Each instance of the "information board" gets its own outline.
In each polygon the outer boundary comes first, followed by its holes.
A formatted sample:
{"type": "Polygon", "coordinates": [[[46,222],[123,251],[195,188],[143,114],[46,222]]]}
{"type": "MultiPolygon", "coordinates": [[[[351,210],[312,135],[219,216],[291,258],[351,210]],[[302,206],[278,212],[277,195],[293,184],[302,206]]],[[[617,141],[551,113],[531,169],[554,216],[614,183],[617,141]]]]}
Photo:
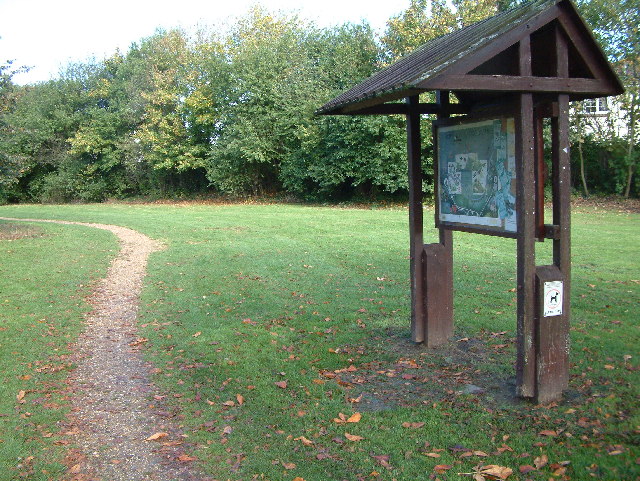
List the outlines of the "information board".
{"type": "Polygon", "coordinates": [[[495,234],[511,235],[517,231],[516,193],[515,123],[513,118],[498,118],[489,120],[440,123],[435,126],[437,174],[437,221],[438,225],[456,229],[472,228],[480,231],[490,231],[495,234]]]}

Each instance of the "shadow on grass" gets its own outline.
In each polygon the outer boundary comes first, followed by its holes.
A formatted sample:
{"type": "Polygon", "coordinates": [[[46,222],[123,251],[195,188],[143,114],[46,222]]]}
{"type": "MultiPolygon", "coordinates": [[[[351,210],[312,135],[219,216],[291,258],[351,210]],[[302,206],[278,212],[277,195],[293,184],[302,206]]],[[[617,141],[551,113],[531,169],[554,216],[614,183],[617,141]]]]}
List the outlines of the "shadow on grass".
{"type": "MultiPolygon", "coordinates": [[[[348,369],[323,373],[325,377],[333,378],[354,393],[351,401],[357,401],[360,410],[377,411],[442,403],[461,402],[491,411],[499,409],[516,409],[532,405],[530,401],[516,396],[515,357],[515,339],[507,337],[504,332],[482,333],[476,337],[457,337],[442,346],[433,349],[411,341],[409,331],[393,327],[371,332],[371,342],[365,343],[369,358],[379,359],[348,369]]],[[[571,403],[580,402],[581,393],[569,389],[563,402],[571,403]]],[[[365,346],[345,346],[340,348],[344,354],[360,354],[365,346]]]]}

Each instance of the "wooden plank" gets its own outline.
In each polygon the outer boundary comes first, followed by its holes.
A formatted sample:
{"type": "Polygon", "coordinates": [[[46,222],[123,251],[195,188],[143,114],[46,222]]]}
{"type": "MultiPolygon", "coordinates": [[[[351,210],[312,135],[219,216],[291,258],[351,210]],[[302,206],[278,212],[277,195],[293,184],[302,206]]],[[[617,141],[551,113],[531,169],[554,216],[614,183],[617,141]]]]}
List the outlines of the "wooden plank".
{"type": "Polygon", "coordinates": [[[401,91],[396,91],[385,94],[375,95],[373,92],[370,97],[357,99],[349,104],[340,106],[335,109],[321,112],[320,113],[324,115],[347,114],[358,110],[392,101],[419,95],[423,91],[413,88],[408,88],[401,91]]]}
{"type": "MultiPolygon", "coordinates": [[[[571,274],[570,198],[571,186],[569,124],[569,95],[558,95],[559,116],[552,119],[552,150],[553,178],[552,182],[553,200],[553,223],[558,226],[558,238],[553,241],[553,255],[554,263],[560,270],[565,280],[565,289],[567,294],[564,298],[563,308],[568,324],[570,320],[570,296],[571,274]]],[[[568,76],[568,51],[566,38],[558,27],[556,34],[557,63],[556,67],[558,76],[568,76]]],[[[565,380],[565,388],[568,387],[568,369],[565,380]]]]}
{"type": "MultiPolygon", "coordinates": [[[[427,347],[436,347],[446,343],[453,333],[453,247],[451,230],[439,228],[439,243],[435,243],[424,246],[423,256],[425,281],[425,339],[427,347]]],[[[450,105],[449,91],[436,91],[436,104],[441,107],[438,118],[442,119],[449,116],[448,112],[450,105]]],[[[434,150],[437,150],[437,139],[434,139],[434,150]]],[[[436,206],[436,221],[438,214],[438,210],[436,206]]],[[[437,165],[433,165],[436,172],[437,172],[437,165]]],[[[438,193],[437,185],[434,192],[438,193]]]]}
{"type": "Polygon", "coordinates": [[[568,296],[566,281],[559,269],[555,266],[540,266],[536,268],[536,314],[535,318],[536,328],[536,374],[535,401],[540,404],[547,404],[551,402],[560,400],[562,393],[566,388],[569,369],[569,323],[567,313],[557,314],[545,316],[545,304],[562,294],[563,298],[568,296]],[[564,283],[560,293],[551,289],[545,298],[545,284],[551,285],[555,280],[564,283]]]}
{"type": "Polygon", "coordinates": [[[432,79],[428,79],[418,84],[419,88],[428,90],[443,89],[466,91],[489,91],[512,92],[557,93],[565,93],[602,96],[614,95],[618,92],[606,81],[599,79],[573,78],[539,77],[528,75],[519,76],[497,75],[449,75],[443,74],[432,79]]]}
{"type": "Polygon", "coordinates": [[[535,171],[535,182],[536,186],[535,193],[536,197],[535,202],[536,236],[541,243],[545,238],[545,214],[544,210],[545,192],[545,173],[546,169],[544,159],[544,120],[541,112],[535,111],[535,162],[536,166],[535,171]]]}
{"type": "Polygon", "coordinates": [[[425,304],[426,318],[426,336],[425,340],[428,347],[436,347],[446,343],[453,333],[453,276],[451,244],[432,243],[424,246],[425,284],[426,300],[425,304]]]}
{"type": "MultiPolygon", "coordinates": [[[[532,33],[555,19],[561,13],[557,4],[544,9],[538,14],[531,18],[526,22],[507,32],[502,33],[485,46],[460,59],[447,68],[447,74],[465,74],[471,71],[510,47],[517,44],[527,37],[532,33]]],[[[441,88],[446,89],[449,87],[442,87],[441,88]]]]}
{"type": "MultiPolygon", "coordinates": [[[[534,148],[533,141],[535,133],[533,118],[533,94],[520,94],[519,99],[519,106],[516,118],[517,222],[518,231],[517,246],[517,338],[516,383],[517,396],[529,398],[535,396],[535,356],[534,333],[535,293],[535,237],[534,148]]],[[[531,53],[529,37],[525,37],[519,47],[519,65],[520,73],[525,76],[531,74],[531,53]]]]}
{"type": "MultiPolygon", "coordinates": [[[[392,115],[396,114],[407,115],[409,111],[409,106],[405,103],[391,103],[389,104],[381,104],[347,112],[340,112],[335,115],[392,115]]],[[[456,114],[466,114],[469,110],[466,106],[459,104],[450,104],[446,106],[442,106],[436,103],[419,103],[416,109],[419,114],[443,114],[447,115],[456,114]]]]}
{"type": "Polygon", "coordinates": [[[421,150],[420,125],[420,116],[416,109],[419,102],[418,96],[413,96],[406,99],[409,111],[407,118],[407,143],[409,187],[409,215],[410,249],[411,304],[412,305],[411,326],[412,340],[417,343],[423,342],[425,337],[424,284],[423,249],[423,220],[421,150]]]}
{"type": "Polygon", "coordinates": [[[575,47],[581,56],[588,68],[595,77],[608,83],[610,88],[615,92],[609,95],[617,95],[624,92],[624,87],[609,65],[606,56],[598,44],[593,37],[589,29],[583,22],[581,18],[578,18],[561,8],[561,12],[558,18],[559,24],[566,34],[566,36],[575,47]]]}

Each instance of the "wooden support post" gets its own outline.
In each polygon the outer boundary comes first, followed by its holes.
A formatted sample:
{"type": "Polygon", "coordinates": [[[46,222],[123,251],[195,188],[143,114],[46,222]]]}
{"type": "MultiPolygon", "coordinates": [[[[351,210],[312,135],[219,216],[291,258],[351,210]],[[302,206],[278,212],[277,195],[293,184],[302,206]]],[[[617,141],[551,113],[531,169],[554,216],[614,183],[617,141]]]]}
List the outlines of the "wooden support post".
{"type": "Polygon", "coordinates": [[[567,388],[565,375],[568,371],[568,338],[569,330],[567,312],[564,311],[564,304],[566,281],[558,267],[554,266],[540,266],[536,268],[536,343],[536,378],[535,401],[540,404],[545,404],[561,399],[562,391],[567,388]]]}
{"type": "Polygon", "coordinates": [[[425,311],[424,307],[425,283],[423,260],[423,220],[421,150],[420,125],[420,116],[418,112],[419,96],[413,96],[406,99],[409,109],[407,116],[407,143],[409,190],[409,219],[410,241],[410,269],[411,291],[411,335],[414,342],[419,343],[425,341],[425,311]]]}
{"type": "MultiPolygon", "coordinates": [[[[570,227],[570,158],[569,125],[569,96],[561,93],[558,97],[558,116],[552,119],[553,205],[553,223],[559,227],[558,238],[553,240],[553,255],[554,263],[559,269],[565,281],[565,295],[563,301],[563,308],[566,325],[566,336],[568,336],[570,317],[570,290],[571,268],[570,227]]],[[[558,77],[568,77],[568,55],[567,40],[562,30],[557,26],[556,31],[556,45],[557,73],[558,77]]],[[[569,372],[567,363],[563,376],[563,389],[568,388],[569,372]]]]}
{"type": "MultiPolygon", "coordinates": [[[[563,313],[562,321],[563,325],[562,336],[567,337],[566,341],[557,341],[566,343],[568,352],[568,344],[570,313],[571,261],[570,236],[570,164],[569,141],[569,102],[568,95],[559,95],[559,117],[552,119],[553,195],[553,224],[559,227],[557,235],[553,242],[553,263],[559,270],[564,280],[563,313]]],[[[562,391],[568,387],[569,375],[569,363],[561,364],[562,391]]]]}
{"type": "MultiPolygon", "coordinates": [[[[425,292],[425,341],[428,347],[436,347],[446,343],[453,333],[453,255],[452,230],[439,227],[439,242],[425,245],[424,250],[425,292]]],[[[450,104],[448,91],[436,91],[436,102],[440,107],[442,111],[447,111],[450,104]]],[[[450,115],[440,113],[437,118],[446,118],[450,115]]]]}
{"type": "MultiPolygon", "coordinates": [[[[535,356],[534,333],[535,291],[535,190],[534,164],[535,160],[533,140],[535,136],[533,112],[533,98],[531,93],[519,94],[518,110],[516,116],[516,158],[518,162],[516,166],[517,176],[517,225],[518,229],[517,242],[517,344],[516,385],[517,395],[530,398],[535,395],[535,356]]],[[[531,76],[531,58],[530,39],[527,35],[519,44],[519,54],[520,76],[531,76]]]]}
{"type": "Polygon", "coordinates": [[[546,236],[545,229],[544,200],[545,202],[545,173],[544,150],[544,118],[541,109],[535,110],[535,142],[536,146],[535,151],[535,162],[536,166],[535,170],[536,198],[535,206],[536,220],[536,237],[539,242],[543,242],[546,236]]]}

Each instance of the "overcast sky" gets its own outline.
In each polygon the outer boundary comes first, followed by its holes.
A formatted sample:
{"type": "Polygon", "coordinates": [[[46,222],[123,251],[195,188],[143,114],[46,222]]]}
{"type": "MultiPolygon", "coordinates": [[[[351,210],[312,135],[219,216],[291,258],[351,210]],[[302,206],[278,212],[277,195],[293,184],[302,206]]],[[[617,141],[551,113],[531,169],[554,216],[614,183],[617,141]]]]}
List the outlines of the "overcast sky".
{"type": "Polygon", "coordinates": [[[84,61],[92,57],[100,59],[113,53],[118,48],[125,53],[131,43],[152,35],[158,27],[169,28],[179,26],[189,29],[197,25],[216,25],[247,13],[251,6],[259,4],[269,10],[295,13],[324,27],[350,22],[359,23],[366,19],[374,28],[382,30],[388,18],[403,11],[409,6],[410,0],[263,0],[258,2],[254,0],[103,0],[99,2],[92,0],[0,0],[0,63],[13,59],[16,65],[25,65],[31,67],[31,72],[14,77],[14,81],[21,84],[42,81],[57,76],[59,70],[71,61],[84,61]]]}

